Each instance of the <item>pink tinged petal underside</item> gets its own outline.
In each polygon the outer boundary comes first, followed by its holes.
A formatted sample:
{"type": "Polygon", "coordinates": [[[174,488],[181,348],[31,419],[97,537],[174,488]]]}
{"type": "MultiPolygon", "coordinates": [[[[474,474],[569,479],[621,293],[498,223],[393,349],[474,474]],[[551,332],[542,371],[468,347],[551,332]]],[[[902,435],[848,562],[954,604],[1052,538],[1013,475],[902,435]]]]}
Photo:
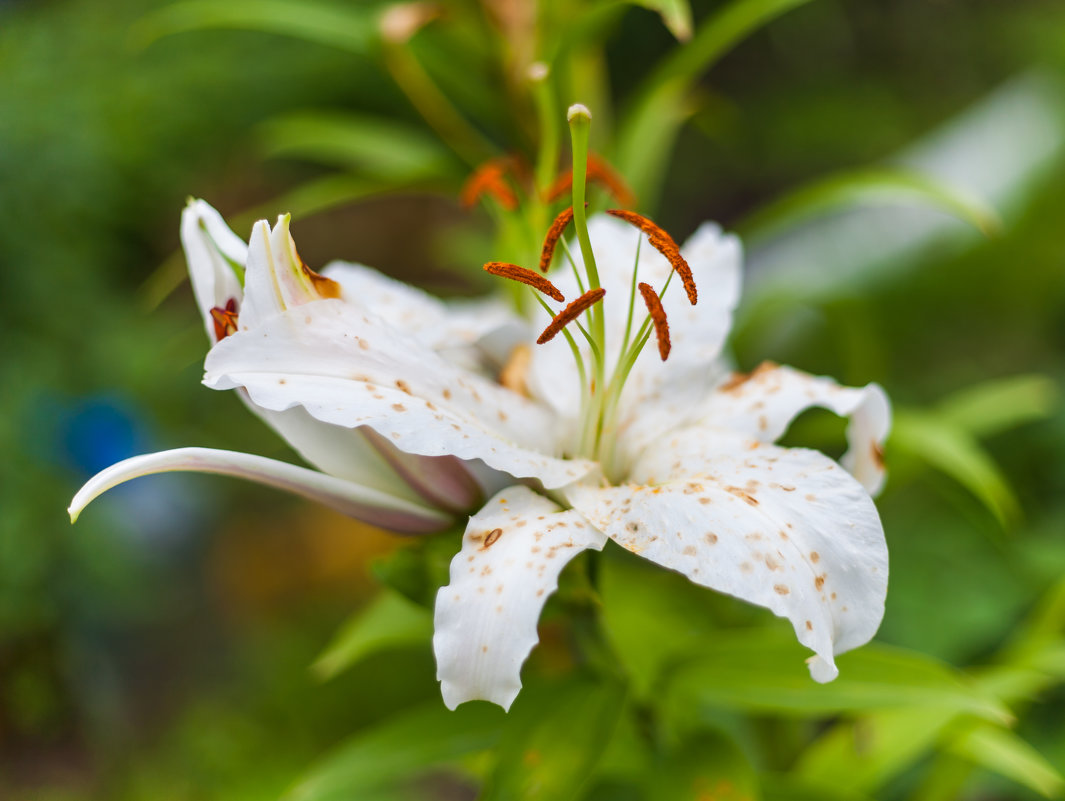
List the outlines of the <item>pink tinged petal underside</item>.
{"type": "Polygon", "coordinates": [[[361,521],[393,531],[405,533],[426,533],[440,530],[450,523],[451,517],[433,509],[331,476],[301,467],[258,456],[238,452],[200,448],[182,448],[130,458],[111,466],[90,479],[75,496],[68,510],[73,521],[90,502],[104,492],[130,479],[163,472],[184,471],[221,474],[245,479],[297,494],[361,521]]]}
{"type": "Polygon", "coordinates": [[[523,486],[513,486],[494,496],[468,523],[461,549],[450,565],[450,583],[439,590],[436,601],[434,647],[444,703],[451,709],[468,700],[485,699],[508,709],[521,688],[520,667],[538,640],[537,623],[546,598],[555,590],[561,569],[583,549],[601,550],[607,539],[574,510],[563,511],[554,503],[523,486]]]}
{"type": "Polygon", "coordinates": [[[211,342],[215,341],[215,324],[210,312],[213,307],[225,308],[228,301],[234,300],[239,308],[243,292],[238,274],[243,274],[248,252],[247,245],[230,230],[218,212],[202,200],[191,200],[182,214],[180,233],[195,297],[211,342]]]}
{"type": "Polygon", "coordinates": [[[559,458],[551,454],[559,449],[558,430],[551,412],[500,386],[447,362],[431,350],[356,307],[339,300],[324,300],[287,310],[249,331],[240,331],[219,343],[207,356],[205,384],[218,390],[244,386],[255,405],[278,412],[300,405],[316,420],[348,428],[368,426],[406,452],[426,456],[452,455],[465,460],[480,459],[490,466],[515,476],[539,478],[547,487],[562,487],[595,469],[592,462],[559,458]]]}
{"type": "Polygon", "coordinates": [[[737,431],[755,437],[764,442],[772,442],[779,438],[798,414],[811,407],[824,407],[841,416],[851,417],[847,434],[849,448],[841,462],[871,494],[876,495],[884,483],[883,445],[890,429],[890,403],[880,385],[869,384],[861,388],[842,387],[830,378],[813,376],[788,367],[765,363],[749,375],[737,374],[719,386],[702,408],[702,421],[706,426],[737,431]]]}
{"type": "Polygon", "coordinates": [[[312,417],[300,406],[279,412],[257,407],[242,390],[239,395],[249,409],[278,433],[302,458],[322,472],[417,503],[426,503],[444,509],[466,512],[479,505],[485,495],[472,471],[461,460],[448,456],[425,457],[408,454],[398,450],[368,428],[349,429],[320,422],[312,417]]]}
{"type": "Polygon", "coordinates": [[[813,679],[826,682],[837,676],[833,655],[863,644],[875,634],[883,615],[888,575],[887,551],[881,524],[869,494],[852,476],[819,451],[786,449],[708,429],[686,429],[636,466],[631,485],[602,489],[578,485],[567,492],[571,505],[626,549],[687,576],[692,581],[767,608],[792,622],[799,641],[816,652],[809,662],[813,679]]]}

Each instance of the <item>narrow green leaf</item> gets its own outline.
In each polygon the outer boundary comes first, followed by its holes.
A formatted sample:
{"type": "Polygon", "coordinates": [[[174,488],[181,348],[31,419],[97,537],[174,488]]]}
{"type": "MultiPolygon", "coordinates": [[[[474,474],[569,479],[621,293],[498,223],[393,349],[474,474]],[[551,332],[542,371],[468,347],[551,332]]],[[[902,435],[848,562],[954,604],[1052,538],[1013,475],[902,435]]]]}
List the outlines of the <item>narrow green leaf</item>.
{"type": "Polygon", "coordinates": [[[947,745],[950,752],[972,761],[986,769],[999,774],[1033,790],[1048,798],[1059,798],[1065,789],[1065,779],[1038,751],[1014,733],[1004,728],[985,724],[971,727],[947,745]]]}
{"type": "Polygon", "coordinates": [[[750,34],[771,22],[786,11],[805,4],[811,0],[733,0],[714,12],[699,26],[691,40],[682,47],[673,50],[656,68],[647,82],[645,93],[652,93],[660,86],[678,77],[692,83],[731,49],[750,34]]]}
{"type": "Polygon", "coordinates": [[[643,208],[653,208],[656,204],[671,156],[674,143],[682,126],[695,111],[695,104],[689,96],[688,86],[683,80],[675,79],[659,88],[636,113],[629,115],[620,129],[614,159],[615,163],[630,185],[643,208]]]}
{"type": "Polygon", "coordinates": [[[265,123],[260,130],[260,146],[267,157],[298,158],[334,166],[344,167],[358,174],[368,175],[386,181],[406,182],[447,173],[451,163],[448,152],[437,139],[424,132],[403,123],[371,116],[328,112],[303,112],[281,116],[265,123]]]}
{"type": "Polygon", "coordinates": [[[624,705],[624,689],[618,684],[602,678],[573,680],[566,684],[524,689],[512,709],[505,734],[498,750],[498,760],[479,801],[566,801],[577,797],[597,763],[610,739],[624,705]]]}
{"type": "Polygon", "coordinates": [[[1034,374],[1027,374],[986,381],[953,394],[940,405],[939,411],[949,422],[974,436],[981,437],[993,435],[1028,422],[1048,418],[1056,409],[1059,402],[1059,393],[1053,380],[1046,376],[1034,374]]]}
{"type": "Polygon", "coordinates": [[[993,235],[1001,226],[995,212],[983,202],[929,176],[903,169],[884,168],[856,170],[818,179],[793,191],[756,212],[737,226],[746,239],[757,240],[828,212],[857,205],[880,204],[919,204],[931,206],[968,222],[986,235],[993,235]]]}
{"type": "Polygon", "coordinates": [[[1020,516],[1019,504],[1005,477],[993,460],[974,437],[964,430],[948,421],[943,415],[913,410],[896,410],[890,442],[890,448],[910,455],[943,472],[963,485],[979,499],[1006,529],[1020,516]]]}
{"type": "Polygon", "coordinates": [[[312,666],[313,672],[323,680],[331,678],[370,654],[394,647],[422,643],[428,647],[433,630],[431,613],[425,608],[386,588],[369,604],[350,617],[312,666]]]}
{"type": "Polygon", "coordinates": [[[709,798],[718,801],[758,801],[761,795],[756,773],[743,752],[736,743],[723,735],[704,732],[689,740],[660,760],[647,782],[647,797],[649,801],[704,801],[709,798]]]}
{"type": "Polygon", "coordinates": [[[670,702],[682,708],[693,703],[713,707],[788,714],[823,714],[905,706],[919,706],[947,708],[999,721],[1010,720],[1010,712],[951,667],[916,652],[872,644],[838,657],[840,677],[826,684],[817,684],[810,678],[803,659],[809,655],[782,627],[769,629],[717,634],[712,644],[703,647],[699,656],[679,667],[671,677],[668,686],[670,702]]]}
{"type": "Polygon", "coordinates": [[[632,0],[635,4],[657,13],[661,16],[664,23],[677,40],[687,42],[692,36],[692,14],[688,0],[632,0]]]}
{"type": "Polygon", "coordinates": [[[836,723],[804,750],[793,770],[795,775],[806,781],[830,784],[844,790],[871,794],[884,784],[900,774],[934,749],[945,731],[958,716],[957,712],[947,707],[906,707],[880,711],[836,723]]]}
{"type": "Polygon", "coordinates": [[[370,792],[399,780],[408,780],[421,772],[451,762],[469,754],[490,749],[498,743],[505,718],[500,708],[484,703],[467,703],[452,713],[437,701],[429,705],[397,715],[382,725],[359,734],[340,746],[314,766],[285,796],[285,801],[344,801],[367,798],[370,792]]]}
{"type": "Polygon", "coordinates": [[[646,208],[654,207],[661,177],[680,128],[695,109],[690,93],[698,78],[724,54],[748,35],[790,9],[804,4],[810,0],[732,0],[703,21],[691,39],[662,60],[635,95],[619,124],[615,161],[646,208]]]}
{"type": "Polygon", "coordinates": [[[186,0],[165,6],[141,19],[131,30],[130,37],[135,46],[146,47],[160,38],[180,33],[212,29],[234,29],[256,31],[288,36],[367,55],[377,37],[376,13],[372,8],[354,6],[346,7],[280,0],[228,0],[222,3],[211,0],[186,0]]]}

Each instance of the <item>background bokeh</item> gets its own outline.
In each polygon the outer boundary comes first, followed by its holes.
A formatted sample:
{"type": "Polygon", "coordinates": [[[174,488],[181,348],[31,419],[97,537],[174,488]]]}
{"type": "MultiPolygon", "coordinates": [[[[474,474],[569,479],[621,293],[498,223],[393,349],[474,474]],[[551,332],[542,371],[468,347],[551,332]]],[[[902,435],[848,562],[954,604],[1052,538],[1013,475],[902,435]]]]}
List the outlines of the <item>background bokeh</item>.
{"type": "MultiPolygon", "coordinates": [[[[446,295],[480,292],[479,264],[495,257],[489,217],[455,199],[469,166],[453,153],[423,145],[428,134],[386,54],[219,26],[185,32],[151,14],[166,5],[152,0],[0,2],[0,487],[0,799],[263,799],[279,797],[315,758],[354,731],[437,696],[428,642],[376,653],[325,683],[308,670],[341,621],[376,592],[374,561],[407,543],[255,486],[197,476],[161,476],[119,488],[93,505],[72,529],[64,510],[87,476],[126,455],[169,447],[199,445],[296,458],[232,397],[199,386],[205,339],[176,251],[178,217],[187,195],[206,198],[245,234],[252,220],[292,208],[301,255],[313,267],[337,257],[363,262],[446,295]],[[328,141],[337,113],[362,118],[362,149],[328,141]],[[409,142],[366,121],[369,116],[421,133],[409,142]],[[382,140],[413,155],[397,166],[375,150],[382,140]],[[292,122],[325,111],[310,133],[292,122]]],[[[705,218],[749,234],[749,291],[732,345],[739,368],[770,359],[852,383],[881,382],[898,407],[898,434],[887,451],[891,482],[880,503],[892,559],[891,591],[879,639],[970,669],[990,660],[1034,614],[1061,626],[1065,569],[1065,235],[1065,6],[1054,0],[812,0],[749,35],[698,81],[678,137],[654,165],[643,205],[681,241],[705,218]],[[812,181],[897,164],[920,166],[984,195],[1002,219],[989,236],[925,203],[856,192],[866,204],[791,219],[771,202],[812,181]]],[[[532,150],[511,67],[526,55],[506,15],[524,4],[454,2],[409,43],[454,103],[498,152],[532,150]]],[[[599,47],[582,46],[560,104],[585,99],[603,131],[676,40],[652,10],[600,3],[599,47]]],[[[1065,771],[1065,690],[1052,681],[1017,705],[1019,732],[1056,770],[1065,771]]],[[[977,768],[946,787],[974,799],[1035,797],[1032,790],[977,768]]],[[[876,786],[876,798],[938,797],[921,778],[927,759],[876,786]]],[[[789,434],[797,442],[832,443],[842,429],[812,414],[789,434]]],[[[469,784],[440,779],[422,797],[469,798],[469,784]]],[[[577,4],[545,3],[557,20],[578,19],[577,4]]],[[[696,26],[724,4],[699,2],[693,8],[696,26]]],[[[790,745],[765,758],[783,771],[790,745]]]]}

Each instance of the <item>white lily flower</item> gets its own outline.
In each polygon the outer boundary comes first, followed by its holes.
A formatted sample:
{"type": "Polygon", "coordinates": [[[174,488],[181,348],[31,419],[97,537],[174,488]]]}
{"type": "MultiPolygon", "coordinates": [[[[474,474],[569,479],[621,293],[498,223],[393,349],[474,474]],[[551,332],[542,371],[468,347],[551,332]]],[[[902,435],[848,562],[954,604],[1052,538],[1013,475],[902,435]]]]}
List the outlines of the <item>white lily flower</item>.
{"type": "MultiPolygon", "coordinates": [[[[69,510],[73,520],[97,495],[126,480],[153,473],[181,470],[219,473],[256,481],[317,500],[347,515],[397,532],[416,533],[438,531],[453,523],[455,513],[470,510],[484,495],[485,469],[450,457],[422,458],[400,451],[371,429],[350,430],[320,423],[302,409],[274,410],[258,407],[241,391],[245,404],[280,434],[318,472],[261,457],[203,448],[184,448],[127,459],[94,476],[73,499],[69,510]]],[[[250,247],[234,234],[215,210],[202,201],[190,201],[182,217],[181,238],[187,257],[194,293],[212,346],[239,330],[247,331],[284,310],[324,298],[350,298],[352,304],[371,302],[384,320],[414,332],[424,344],[473,369],[478,363],[477,339],[489,333],[502,340],[513,337],[514,318],[501,302],[477,303],[453,307],[360,265],[336,262],[317,275],[301,262],[288,230],[288,218],[284,216],[272,230],[264,221],[253,226],[250,247]]]]}
{"type": "MultiPolygon", "coordinates": [[[[408,459],[450,459],[421,484],[432,485],[445,473],[481,464],[516,479],[470,518],[447,585],[437,593],[434,645],[444,701],[451,708],[470,699],[487,699],[508,709],[520,688],[520,667],[537,640],[536,621],[564,566],[582,550],[603,548],[608,539],[698,583],[767,608],[791,621],[799,641],[811,649],[810,672],[820,682],[836,677],[834,655],[870,640],[882,619],[888,572],[884,534],[870,495],[879,489],[884,474],[879,452],[889,427],[889,402],[876,384],[855,390],[784,367],[764,366],[748,376],[731,375],[719,359],[739,294],[741,249],[738,240],[706,224],[679,250],[666,233],[631,212],[585,221],[581,203],[552,226],[551,251],[569,217],[574,218],[581,250],[546,279],[511,265],[489,264],[485,268],[575,300],[557,314],[539,341],[554,331],[567,339],[519,344],[497,380],[468,351],[481,338],[510,342],[513,326],[449,308],[361,268],[333,268],[316,277],[298,261],[283,218],[272,231],[262,222],[253,229],[242,305],[226,317],[222,291],[196,293],[223,323],[205,364],[208,387],[241,391],[249,405],[325,473],[360,487],[400,492],[376,486],[365,468],[366,436],[408,459]],[[814,405],[851,418],[846,469],[819,452],[774,445],[795,416],[814,405]],[[662,362],[643,354],[653,334],[662,362]],[[684,286],[666,293],[674,274],[684,286]]],[[[90,495],[124,478],[122,470],[93,480],[90,495]]],[[[217,235],[211,264],[227,252],[217,235]]]]}

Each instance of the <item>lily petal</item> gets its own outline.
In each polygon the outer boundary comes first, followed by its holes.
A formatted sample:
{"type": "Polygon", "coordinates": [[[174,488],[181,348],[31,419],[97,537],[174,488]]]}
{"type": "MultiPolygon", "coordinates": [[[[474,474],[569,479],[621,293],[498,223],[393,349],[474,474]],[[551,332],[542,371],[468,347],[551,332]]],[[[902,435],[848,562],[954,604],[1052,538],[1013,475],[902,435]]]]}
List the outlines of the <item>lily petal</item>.
{"type": "Polygon", "coordinates": [[[458,512],[467,512],[479,504],[485,496],[472,473],[461,460],[448,456],[418,456],[402,452],[367,427],[351,429],[320,422],[312,417],[301,406],[278,412],[256,406],[242,390],[240,396],[248,408],[270,426],[305,460],[322,472],[408,500],[458,512]]]}
{"type": "Polygon", "coordinates": [[[284,310],[320,299],[339,297],[341,289],[337,283],[314,272],[300,259],[289,230],[290,215],[281,215],[273,229],[263,220],[254,224],[249,241],[244,300],[240,311],[239,330],[249,330],[284,310]]]}
{"type": "Polygon", "coordinates": [[[521,688],[520,667],[538,640],[537,623],[546,598],[557,588],[558,575],[569,560],[585,549],[601,550],[607,539],[574,510],[561,511],[558,505],[523,486],[513,486],[497,494],[469,521],[461,549],[450,565],[450,583],[439,590],[436,600],[434,646],[444,702],[451,709],[468,700],[484,699],[508,709],[521,688]]]}
{"type": "Polygon", "coordinates": [[[245,388],[255,405],[278,412],[300,405],[316,420],[348,428],[369,426],[405,452],[427,456],[452,455],[464,460],[481,459],[489,466],[520,477],[536,477],[549,488],[566,485],[595,469],[594,463],[550,456],[560,445],[554,418],[549,411],[496,384],[446,362],[434,352],[380,320],[340,300],[323,300],[285,311],[249,331],[239,331],[223,340],[207,355],[205,384],[216,389],[245,388]]]}
{"type": "Polygon", "coordinates": [[[628,550],[687,576],[692,581],[767,608],[792,622],[799,641],[816,652],[809,667],[815,681],[829,681],[837,675],[833,655],[863,644],[874,635],[883,614],[888,574],[887,551],[881,524],[870,496],[850,474],[820,452],[804,449],[786,449],[706,428],[689,428],[662,443],[636,465],[630,485],[603,489],[577,485],[566,491],[569,502],[595,525],[628,550]]]}
{"type": "Polygon", "coordinates": [[[219,474],[242,478],[297,494],[361,521],[393,531],[409,533],[425,533],[441,530],[451,522],[451,517],[436,510],[328,475],[279,461],[239,452],[201,448],[183,448],[129,458],[109,467],[90,479],[75,496],[68,510],[73,522],[90,502],[104,492],[130,479],[163,472],[188,471],[219,474]]]}
{"type": "Polygon", "coordinates": [[[247,245],[230,230],[219,213],[203,200],[190,200],[182,215],[180,234],[187,261],[194,294],[211,342],[216,341],[215,326],[211,314],[211,308],[225,308],[229,301],[235,301],[238,306],[243,295],[241,283],[248,254],[247,245]]]}
{"type": "Polygon", "coordinates": [[[849,449],[840,462],[874,495],[879,492],[884,482],[883,446],[890,429],[890,403],[882,388],[874,383],[858,388],[843,387],[828,377],[816,377],[789,367],[765,363],[748,375],[737,374],[719,386],[702,408],[705,425],[747,433],[763,442],[773,442],[782,435],[796,416],[810,407],[818,406],[851,418],[847,433],[849,449]]]}
{"type": "Polygon", "coordinates": [[[503,363],[515,345],[529,338],[527,324],[513,312],[510,306],[499,298],[444,302],[416,288],[393,279],[362,265],[344,262],[332,262],[323,269],[322,274],[340,284],[343,299],[373,313],[394,327],[417,339],[449,360],[468,369],[479,369],[485,355],[498,364],[503,363]]]}

